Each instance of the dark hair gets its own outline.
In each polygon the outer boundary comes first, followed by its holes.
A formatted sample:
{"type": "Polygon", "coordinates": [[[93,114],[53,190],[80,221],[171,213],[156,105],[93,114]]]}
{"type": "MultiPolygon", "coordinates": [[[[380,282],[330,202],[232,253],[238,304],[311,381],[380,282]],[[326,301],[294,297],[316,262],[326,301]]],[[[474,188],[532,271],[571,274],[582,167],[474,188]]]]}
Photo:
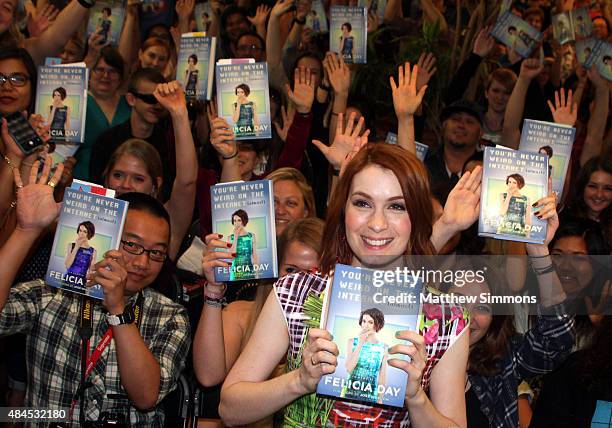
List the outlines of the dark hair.
{"type": "Polygon", "coordinates": [[[167,223],[169,231],[171,226],[170,217],[162,203],[155,198],[147,194],[138,192],[128,192],[117,197],[117,199],[127,201],[129,205],[128,212],[133,210],[145,212],[155,217],[163,219],[167,223]]]}
{"type": "Polygon", "coordinates": [[[95,235],[95,225],[90,221],[86,221],[79,223],[77,227],[77,234],[79,230],[82,225],[86,230],[87,232],[87,238],[90,239],[95,235]]]}
{"type": "Polygon", "coordinates": [[[247,225],[249,220],[247,212],[241,209],[239,209],[232,214],[231,219],[231,223],[234,224],[234,217],[237,216],[242,220],[243,226],[247,225]]]}
{"type": "Polygon", "coordinates": [[[508,28],[508,32],[513,31],[511,30],[517,31],[516,27],[512,26],[509,26],[508,28]]]}
{"type": "Polygon", "coordinates": [[[173,41],[170,29],[168,26],[162,23],[157,23],[148,28],[146,35],[143,40],[146,40],[152,37],[156,37],[161,38],[165,40],[169,43],[173,43],[173,41]],[[157,36],[153,36],[151,35],[154,29],[158,29],[156,28],[161,28],[165,31],[165,35],[162,37],[157,36]]]}
{"type": "Polygon", "coordinates": [[[104,7],[102,10],[102,12],[106,12],[109,15],[113,14],[112,13],[111,9],[107,7],[104,7]]]}
{"type": "Polygon", "coordinates": [[[244,8],[233,5],[229,5],[231,6],[226,7],[221,16],[221,31],[225,34],[225,28],[228,20],[231,15],[239,14],[243,17],[244,21],[248,24],[249,23],[248,18],[248,11],[244,8]]]}
{"type": "MultiPolygon", "coordinates": [[[[584,190],[589,182],[592,174],[597,171],[603,171],[609,174],[612,174],[612,158],[601,155],[590,159],[583,165],[578,174],[576,181],[575,191],[573,194],[573,200],[571,204],[572,213],[577,216],[584,217],[588,217],[588,209],[583,197],[584,190]]],[[[612,203],[600,215],[599,219],[603,224],[612,217],[612,203]]]]}
{"type": "Polygon", "coordinates": [[[573,217],[564,218],[549,245],[549,249],[553,249],[555,243],[560,239],[568,237],[581,237],[586,242],[587,252],[590,255],[610,255],[610,250],[603,234],[600,224],[590,219],[581,219],[573,217]]]}
{"type": "Polygon", "coordinates": [[[376,332],[380,331],[384,327],[385,321],[384,314],[379,309],[375,308],[370,308],[361,312],[359,319],[359,326],[362,323],[364,315],[369,315],[373,319],[374,323],[374,327],[376,332]]]}
{"type": "Polygon", "coordinates": [[[100,50],[100,54],[93,65],[92,69],[96,67],[102,59],[111,67],[118,71],[118,72],[122,79],[124,75],[125,64],[123,59],[119,51],[115,48],[111,46],[106,46],[100,50]]]}
{"type": "Polygon", "coordinates": [[[237,96],[237,91],[238,89],[242,89],[244,91],[245,95],[245,96],[249,96],[250,92],[250,89],[248,85],[244,83],[243,83],[235,87],[235,93],[237,96]]]}
{"type": "Polygon", "coordinates": [[[486,90],[488,90],[493,82],[495,81],[502,85],[508,91],[512,92],[517,80],[517,75],[511,70],[507,68],[498,68],[489,74],[488,78],[487,76],[486,90]]]}
{"type": "Polygon", "coordinates": [[[258,39],[260,43],[263,50],[265,51],[266,49],[266,43],[264,39],[258,34],[256,32],[250,31],[245,31],[238,37],[236,41],[236,45],[238,45],[239,40],[243,37],[248,36],[254,37],[254,38],[258,39]]]}
{"type": "Polygon", "coordinates": [[[302,243],[316,252],[318,257],[320,257],[323,238],[323,232],[325,223],[320,219],[315,217],[310,217],[290,222],[281,235],[279,236],[277,242],[279,267],[284,261],[287,249],[291,243],[296,242],[302,243]]]}
{"type": "Polygon", "coordinates": [[[349,32],[353,31],[352,30],[352,26],[350,22],[346,22],[342,24],[341,28],[346,27],[349,32]]]}
{"type": "Polygon", "coordinates": [[[517,182],[517,185],[519,189],[522,189],[524,187],[525,183],[525,181],[521,174],[516,173],[508,176],[507,176],[506,180],[506,184],[508,184],[509,179],[512,178],[517,182]]]}
{"type": "Polygon", "coordinates": [[[542,9],[538,7],[531,7],[529,8],[523,12],[522,19],[526,20],[530,16],[535,15],[539,16],[543,23],[545,16],[545,15],[542,9]]]}
{"type": "Polygon", "coordinates": [[[603,62],[604,62],[608,61],[612,59],[612,57],[608,55],[605,55],[603,58],[603,62]]]}
{"type": "Polygon", "coordinates": [[[132,93],[139,92],[137,88],[139,82],[143,80],[149,81],[156,84],[164,83],[168,82],[164,77],[159,70],[152,68],[142,68],[135,71],[131,76],[127,91],[132,93]]]}
{"type": "Polygon", "coordinates": [[[321,271],[325,274],[330,273],[336,263],[351,264],[353,253],[346,239],[345,216],[345,208],[354,177],[368,166],[373,165],[391,171],[399,182],[406,205],[407,212],[413,226],[405,254],[430,255],[435,254],[435,250],[430,240],[433,221],[433,211],[430,195],[428,173],[423,163],[413,154],[399,147],[387,144],[366,144],[349,163],[343,175],[339,180],[330,201],[327,212],[326,226],[324,234],[326,238],[321,258],[321,271]]]}
{"type": "Polygon", "coordinates": [[[67,96],[67,93],[64,87],[57,87],[52,91],[52,95],[53,95],[57,92],[60,96],[63,101],[67,96]]]}
{"type": "Polygon", "coordinates": [[[35,109],[37,74],[37,68],[32,58],[26,49],[14,47],[16,48],[0,48],[0,61],[14,59],[21,61],[26,69],[28,73],[31,97],[28,108],[28,113],[33,113],[35,109]]]}
{"type": "Polygon", "coordinates": [[[551,146],[547,145],[546,146],[540,147],[538,150],[538,152],[542,151],[542,150],[546,152],[547,155],[550,159],[553,155],[553,150],[551,146]]]}
{"type": "Polygon", "coordinates": [[[197,65],[198,59],[198,58],[196,54],[191,54],[188,59],[192,59],[195,65],[196,63],[197,65]]]}

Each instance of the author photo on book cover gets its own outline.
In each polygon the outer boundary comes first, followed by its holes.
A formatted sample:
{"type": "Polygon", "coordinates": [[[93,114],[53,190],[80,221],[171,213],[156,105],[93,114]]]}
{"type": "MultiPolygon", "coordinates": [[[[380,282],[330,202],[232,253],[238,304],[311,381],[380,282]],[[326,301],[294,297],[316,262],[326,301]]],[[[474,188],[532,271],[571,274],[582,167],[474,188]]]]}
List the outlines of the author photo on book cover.
{"type": "Polygon", "coordinates": [[[352,30],[352,26],[350,22],[345,22],[341,27],[342,34],[339,39],[340,41],[340,52],[343,57],[345,61],[352,62],[353,58],[354,37],[350,34],[352,30]]]}
{"type": "Polygon", "coordinates": [[[50,132],[52,137],[64,137],[66,134],[65,130],[70,128],[69,120],[70,116],[70,107],[64,103],[67,97],[67,92],[65,88],[61,87],[58,87],[53,90],[52,97],[52,104],[49,108],[49,114],[47,119],[47,123],[50,124],[50,132]]]}
{"type": "Polygon", "coordinates": [[[506,192],[500,194],[500,203],[501,201],[500,214],[501,219],[497,233],[506,233],[528,237],[531,224],[531,217],[529,208],[530,202],[528,197],[521,194],[520,190],[525,186],[525,181],[521,174],[512,174],[506,177],[506,183],[507,187],[506,192]]]}
{"type": "Polygon", "coordinates": [[[77,227],[77,238],[75,242],[68,244],[66,251],[65,265],[68,274],[84,278],[83,283],[85,283],[85,279],[87,274],[91,269],[96,259],[97,252],[95,248],[90,245],[90,240],[95,236],[95,225],[89,221],[83,221],[77,227]]]}
{"type": "Polygon", "coordinates": [[[253,266],[258,266],[256,236],[253,232],[248,232],[245,228],[249,221],[248,213],[240,208],[232,214],[231,219],[233,227],[233,232],[229,237],[231,245],[230,252],[235,254],[230,271],[230,281],[252,279],[257,279],[257,273],[253,266]]]}
{"type": "Polygon", "coordinates": [[[235,123],[235,127],[238,131],[237,133],[243,136],[256,136],[255,127],[259,125],[259,121],[257,117],[257,108],[256,103],[248,98],[251,92],[250,88],[247,84],[243,83],[235,87],[236,100],[233,104],[233,110],[232,119],[235,123]]]}
{"type": "Polygon", "coordinates": [[[188,63],[187,67],[185,71],[184,82],[185,92],[188,97],[194,97],[197,95],[199,79],[198,80],[199,73],[199,69],[197,65],[198,61],[197,55],[193,54],[188,57],[188,63]]]}
{"type": "Polygon", "coordinates": [[[348,381],[342,392],[341,396],[345,398],[370,401],[382,404],[384,388],[379,391],[379,385],[384,386],[386,382],[388,351],[388,345],[380,340],[376,334],[384,327],[385,321],[384,314],[378,308],[370,308],[361,312],[359,319],[359,325],[361,329],[357,337],[349,338],[347,345],[347,354],[345,365],[348,375],[348,381]],[[363,388],[367,384],[371,388],[363,388]]]}

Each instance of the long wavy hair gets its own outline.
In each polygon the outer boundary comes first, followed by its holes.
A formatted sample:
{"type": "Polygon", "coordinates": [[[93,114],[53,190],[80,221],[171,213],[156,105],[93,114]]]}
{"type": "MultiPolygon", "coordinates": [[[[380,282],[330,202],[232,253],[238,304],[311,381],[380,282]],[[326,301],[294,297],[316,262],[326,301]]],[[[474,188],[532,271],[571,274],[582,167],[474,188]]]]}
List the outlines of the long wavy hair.
{"type": "Polygon", "coordinates": [[[350,264],[354,254],[347,242],[345,223],[346,206],[354,176],[370,165],[375,165],[393,172],[401,187],[407,210],[412,226],[409,242],[405,251],[404,255],[430,255],[435,254],[435,250],[430,240],[433,221],[433,211],[430,194],[428,175],[424,165],[414,154],[408,152],[404,149],[389,144],[373,143],[366,146],[351,160],[339,181],[331,198],[327,213],[326,226],[324,232],[325,239],[321,259],[321,272],[327,274],[332,271],[336,263],[350,264]]]}

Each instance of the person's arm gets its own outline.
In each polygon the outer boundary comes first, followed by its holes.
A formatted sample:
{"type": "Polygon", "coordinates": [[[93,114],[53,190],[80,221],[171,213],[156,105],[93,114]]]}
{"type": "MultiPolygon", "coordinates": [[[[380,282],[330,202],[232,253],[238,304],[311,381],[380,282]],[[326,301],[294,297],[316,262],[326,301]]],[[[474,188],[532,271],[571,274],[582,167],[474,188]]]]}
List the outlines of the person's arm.
{"type": "Polygon", "coordinates": [[[216,107],[214,103],[209,103],[207,107],[207,115],[211,128],[210,142],[213,147],[221,157],[222,172],[221,173],[220,182],[223,183],[242,180],[238,163],[238,150],[233,131],[225,119],[217,116],[216,107]]]}
{"type": "Polygon", "coordinates": [[[602,148],[609,108],[610,91],[606,82],[600,75],[596,68],[592,67],[588,72],[588,76],[595,88],[595,95],[594,106],[587,127],[587,133],[580,158],[580,166],[583,166],[590,159],[598,155],[602,152],[602,148]]]}
{"type": "Polygon", "coordinates": [[[268,23],[267,34],[265,35],[266,45],[266,57],[269,67],[273,67],[281,64],[282,56],[282,43],[280,31],[280,19],[282,15],[289,11],[293,4],[291,0],[279,0],[274,6],[271,11],[268,23]]]}
{"type": "Polygon", "coordinates": [[[289,335],[283,314],[275,293],[271,292],[262,310],[250,339],[243,351],[229,373],[222,387],[219,413],[226,425],[240,425],[256,421],[274,413],[302,396],[315,391],[317,383],[323,375],[333,373],[337,364],[338,347],[331,341],[331,334],[325,330],[310,328],[302,354],[302,364],[299,368],[273,379],[268,379],[279,361],[286,355],[289,344],[289,335]]]}
{"type": "Polygon", "coordinates": [[[158,84],[154,92],[156,98],[162,106],[170,112],[175,135],[176,165],[176,176],[174,181],[170,198],[166,205],[171,221],[171,238],[168,254],[171,259],[175,258],[183,238],[190,225],[195,202],[197,174],[197,158],[188,115],[184,93],[177,81],[168,83],[158,84]]]}
{"type": "Polygon", "coordinates": [[[542,68],[539,59],[530,58],[523,61],[521,65],[521,70],[518,78],[510,97],[505,111],[502,135],[502,144],[510,148],[518,149],[520,138],[520,127],[525,105],[527,91],[532,80],[541,72],[542,68]]]}
{"type": "Polygon", "coordinates": [[[58,183],[63,170],[63,164],[59,163],[53,176],[49,179],[52,161],[48,155],[45,161],[44,167],[39,179],[37,181],[38,168],[41,162],[35,161],[31,169],[29,183],[24,186],[18,170],[13,170],[15,183],[18,189],[16,210],[17,214],[17,226],[6,242],[0,249],[0,258],[3,262],[3,267],[0,271],[0,312],[4,306],[14,280],[29,251],[44,229],[50,225],[58,217],[60,205],[55,202],[53,195],[53,187],[46,184],[49,182],[58,183]]]}
{"type": "Polygon", "coordinates": [[[262,39],[266,40],[266,21],[269,14],[270,14],[271,8],[264,4],[262,4],[257,7],[255,17],[248,17],[248,19],[255,28],[257,33],[262,39]]]}
{"type": "Polygon", "coordinates": [[[193,14],[195,4],[195,0],[177,0],[175,8],[178,17],[177,22],[177,28],[180,34],[188,33],[190,30],[190,19],[193,14]]]}
{"type": "Polygon", "coordinates": [[[253,235],[252,242],[252,263],[253,265],[257,265],[258,264],[257,247],[257,243],[256,236],[253,232],[252,237],[253,235]]]}
{"type": "MultiPolygon", "coordinates": [[[[389,355],[388,354],[387,349],[385,349],[385,353],[381,362],[381,366],[379,368],[378,385],[384,385],[386,388],[387,374],[387,367],[388,363],[387,363],[389,355]]],[[[381,404],[384,396],[384,392],[382,391],[378,393],[378,403],[381,404]]]]}
{"type": "Polygon", "coordinates": [[[414,129],[414,115],[421,103],[428,85],[423,85],[417,93],[416,87],[419,68],[416,64],[411,71],[409,62],[403,67],[400,65],[398,69],[398,81],[397,86],[393,77],[390,77],[390,84],[392,91],[393,102],[395,111],[398,121],[398,145],[412,154],[416,155],[416,147],[414,129]]]}
{"type": "Polygon", "coordinates": [[[50,57],[57,56],[73,34],[77,31],[82,22],[85,20],[90,9],[83,6],[76,0],[72,0],[59,14],[53,23],[44,33],[41,37],[33,37],[29,38],[24,41],[24,47],[30,54],[36,64],[44,64],[44,57],[50,57]]]}
{"type": "MultiPolygon", "coordinates": [[[[346,111],[350,84],[351,80],[350,71],[348,67],[341,56],[331,52],[328,52],[323,62],[331,86],[333,90],[333,100],[331,117],[329,127],[329,145],[332,146],[336,133],[336,129],[338,125],[338,115],[346,111]]],[[[339,127],[343,127],[342,123],[339,127]]]]}
{"type": "Polygon", "coordinates": [[[253,122],[254,126],[259,126],[259,119],[257,115],[257,106],[256,102],[253,101],[252,107],[253,113],[253,122]]]}
{"type": "Polygon", "coordinates": [[[78,239],[77,242],[73,243],[69,243],[66,250],[65,265],[66,269],[68,269],[72,264],[73,263],[77,253],[80,246],[78,244],[78,239]]]}
{"type": "Polygon", "coordinates": [[[67,113],[65,124],[65,130],[70,128],[70,118],[71,110],[70,106],[67,106],[67,113]]]}
{"type": "Polygon", "coordinates": [[[436,7],[431,0],[421,0],[421,6],[423,13],[423,19],[428,22],[432,24],[438,24],[440,29],[440,34],[445,34],[448,30],[448,25],[444,16],[436,7]]]}
{"type": "Polygon", "coordinates": [[[511,197],[510,193],[506,191],[506,195],[504,198],[504,193],[500,194],[500,204],[499,215],[501,216],[505,216],[507,212],[511,198],[511,197]]]}
{"type": "Polygon", "coordinates": [[[364,344],[364,339],[363,341],[360,334],[357,345],[353,350],[353,338],[348,338],[346,347],[347,353],[345,362],[345,366],[346,372],[350,374],[354,370],[357,365],[359,358],[360,353],[362,348],[364,344]]]}
{"type": "Polygon", "coordinates": [[[126,71],[122,77],[125,82],[129,73],[128,71],[136,61],[138,52],[140,48],[140,32],[139,15],[140,0],[128,0],[126,9],[126,13],[124,22],[118,45],[118,50],[124,61],[126,71]]]}

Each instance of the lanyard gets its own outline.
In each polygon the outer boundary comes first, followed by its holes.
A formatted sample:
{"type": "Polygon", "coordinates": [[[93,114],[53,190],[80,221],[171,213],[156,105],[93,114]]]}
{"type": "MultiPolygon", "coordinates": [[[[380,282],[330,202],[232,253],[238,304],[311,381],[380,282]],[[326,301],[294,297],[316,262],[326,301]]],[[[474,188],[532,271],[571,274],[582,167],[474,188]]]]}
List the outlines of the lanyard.
{"type": "MultiPolygon", "coordinates": [[[[81,374],[81,381],[76,393],[72,401],[69,417],[71,419],[75,407],[80,396],[84,396],[85,381],[95,366],[102,354],[113,338],[113,328],[109,326],[102,338],[95,347],[91,356],[89,356],[90,340],[93,331],[92,324],[92,316],[93,304],[91,299],[87,296],[83,296],[79,320],[79,334],[82,341],[81,374]]],[[[128,309],[134,311],[134,320],[139,330],[141,321],[142,307],[144,298],[142,292],[140,292],[134,306],[128,309]]],[[[80,399],[80,410],[81,426],[84,421],[84,399],[80,399]]]]}

